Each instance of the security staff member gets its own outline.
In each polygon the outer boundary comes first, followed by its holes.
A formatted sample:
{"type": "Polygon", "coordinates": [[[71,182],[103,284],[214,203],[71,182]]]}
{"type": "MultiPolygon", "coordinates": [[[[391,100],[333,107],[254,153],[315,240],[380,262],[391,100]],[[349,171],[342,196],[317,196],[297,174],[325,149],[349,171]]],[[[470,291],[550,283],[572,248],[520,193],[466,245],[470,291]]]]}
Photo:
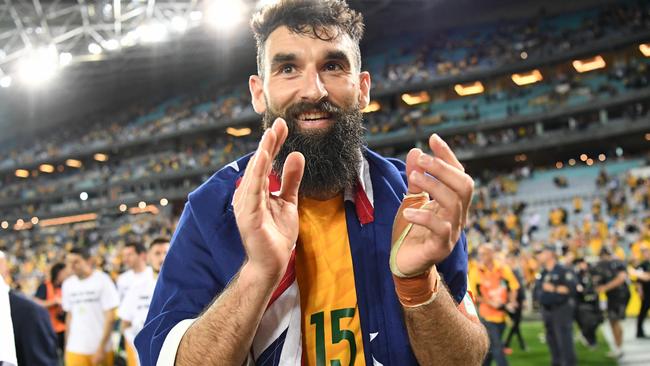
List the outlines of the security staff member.
{"type": "Polygon", "coordinates": [[[576,360],[573,339],[573,331],[572,327],[575,304],[573,299],[576,287],[575,277],[572,271],[558,263],[553,246],[544,246],[539,254],[539,260],[542,265],[542,271],[539,278],[540,284],[539,300],[542,310],[542,314],[546,332],[546,340],[551,352],[553,366],[571,366],[576,365],[576,360]]]}
{"type": "Polygon", "coordinates": [[[584,258],[577,258],[574,262],[574,269],[577,279],[577,293],[576,320],[580,328],[582,335],[590,347],[596,347],[596,331],[599,325],[603,322],[604,318],[599,306],[599,298],[593,278],[593,268],[586,262],[584,258]]]}

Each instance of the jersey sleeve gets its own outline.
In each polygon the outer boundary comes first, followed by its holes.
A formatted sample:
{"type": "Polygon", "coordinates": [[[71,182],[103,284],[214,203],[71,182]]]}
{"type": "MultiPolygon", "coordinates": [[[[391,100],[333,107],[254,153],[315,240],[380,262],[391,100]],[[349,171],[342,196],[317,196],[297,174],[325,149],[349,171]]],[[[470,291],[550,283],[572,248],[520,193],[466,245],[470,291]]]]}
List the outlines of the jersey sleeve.
{"type": "Polygon", "coordinates": [[[62,285],[62,300],[61,298],[62,303],[62,307],[64,311],[68,312],[71,310],[70,291],[70,285],[68,281],[65,281],[62,285]]]}
{"type": "Polygon", "coordinates": [[[100,296],[100,301],[102,308],[104,311],[112,309],[117,308],[119,304],[119,296],[116,288],[114,284],[108,276],[107,274],[103,276],[103,287],[102,292],[100,296]]]}
{"type": "Polygon", "coordinates": [[[126,293],[119,306],[117,314],[120,319],[127,321],[132,322],[133,320],[135,301],[135,295],[134,297],[135,292],[132,287],[132,289],[126,293]]]}

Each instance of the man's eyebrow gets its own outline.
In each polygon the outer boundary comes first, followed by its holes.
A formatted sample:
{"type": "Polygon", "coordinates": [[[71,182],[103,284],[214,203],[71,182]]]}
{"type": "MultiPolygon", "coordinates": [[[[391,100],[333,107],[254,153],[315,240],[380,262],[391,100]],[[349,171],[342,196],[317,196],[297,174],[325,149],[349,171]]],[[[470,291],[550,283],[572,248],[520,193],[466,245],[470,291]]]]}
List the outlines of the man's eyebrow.
{"type": "Polygon", "coordinates": [[[294,53],[279,53],[274,55],[271,61],[271,67],[273,67],[279,64],[285,63],[287,62],[291,62],[295,61],[297,57],[294,53]]]}
{"type": "Polygon", "coordinates": [[[328,51],[325,58],[329,60],[335,60],[342,61],[348,64],[349,65],[351,64],[349,59],[347,55],[342,51],[338,50],[334,51],[328,51]]]}

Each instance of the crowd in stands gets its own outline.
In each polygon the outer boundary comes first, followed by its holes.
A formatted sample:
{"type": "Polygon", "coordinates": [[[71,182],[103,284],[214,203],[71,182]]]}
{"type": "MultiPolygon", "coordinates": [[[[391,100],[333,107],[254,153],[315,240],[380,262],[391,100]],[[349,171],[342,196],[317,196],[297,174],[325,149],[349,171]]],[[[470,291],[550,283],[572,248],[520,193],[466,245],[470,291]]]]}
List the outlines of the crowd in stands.
{"type": "Polygon", "coordinates": [[[401,37],[394,40],[394,51],[385,55],[378,55],[369,59],[367,65],[374,75],[373,82],[381,88],[435,80],[468,72],[492,69],[523,60],[538,60],[557,55],[609,37],[634,34],[650,29],[650,5],[646,2],[625,1],[617,3],[587,12],[549,16],[542,12],[536,17],[515,22],[510,21],[460,30],[456,29],[445,32],[436,32],[434,36],[413,34],[409,36],[410,44],[401,37]]]}
{"type": "MultiPolygon", "coordinates": [[[[382,52],[369,50],[367,66],[373,73],[373,89],[380,90],[390,84],[426,80],[443,75],[456,75],[473,67],[491,68],[520,60],[524,51],[529,59],[562,53],[591,41],[650,29],[650,6],[645,2],[625,1],[589,11],[548,17],[543,13],[533,19],[487,25],[450,32],[438,32],[436,36],[407,37],[413,41],[410,46],[393,47],[398,51],[385,52],[390,48],[382,41],[382,52]]],[[[0,150],[0,168],[12,168],[57,156],[66,156],[86,149],[103,147],[186,130],[212,124],[217,120],[253,117],[249,94],[244,84],[223,88],[216,83],[203,86],[197,93],[156,102],[147,107],[140,105],[125,109],[118,115],[95,118],[97,122],[80,124],[78,128],[68,128],[53,132],[49,130],[41,136],[21,142],[5,142],[0,150]]],[[[406,120],[419,120],[423,125],[448,121],[483,120],[498,116],[504,117],[553,108],[571,95],[571,76],[567,75],[564,83],[560,80],[548,85],[542,95],[526,98],[526,91],[515,92],[501,91],[487,94],[477,99],[456,103],[458,108],[423,106],[424,111],[410,111],[403,113],[406,120]],[[488,106],[489,113],[480,109],[487,104],[511,100],[496,113],[488,106]]],[[[394,115],[386,117],[384,112],[375,114],[370,124],[370,132],[386,132],[400,127],[394,115]]],[[[579,93],[596,94],[604,91],[574,88],[579,93]]],[[[647,84],[647,70],[643,81],[635,88],[647,84]]],[[[404,44],[404,39],[398,39],[397,44],[404,44]]]]}

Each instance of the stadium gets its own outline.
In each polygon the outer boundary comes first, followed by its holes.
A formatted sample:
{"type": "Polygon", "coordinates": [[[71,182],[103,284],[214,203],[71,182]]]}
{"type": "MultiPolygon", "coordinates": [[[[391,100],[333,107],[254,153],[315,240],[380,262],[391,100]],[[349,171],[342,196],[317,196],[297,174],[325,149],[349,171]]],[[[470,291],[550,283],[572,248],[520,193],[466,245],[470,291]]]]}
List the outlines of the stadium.
{"type": "MultiPolygon", "coordinates": [[[[339,1],[267,0],[6,0],[0,4],[0,337],[0,365],[153,365],[157,364],[340,365],[482,364],[513,365],[650,365],[650,325],[643,323],[650,308],[650,1],[414,0],[348,0],[342,17],[339,1]],[[244,220],[257,174],[269,202],[291,203],[290,187],[296,186],[293,238],[267,295],[261,295],[254,320],[244,317],[260,286],[242,289],[255,260],[253,225],[244,220]],[[449,197],[465,200],[438,169],[473,181],[473,189],[451,223],[450,249],[438,260],[426,259],[426,271],[401,272],[395,263],[412,263],[396,253],[416,240],[409,230],[437,238],[436,230],[408,218],[403,201],[424,191],[428,203],[407,210],[444,215],[449,197]],[[341,80],[355,72],[355,58],[333,52],[311,82],[284,73],[312,72],[296,58],[316,55],[278,37],[278,30],[315,48],[358,35],[356,14],[362,14],[359,69],[369,73],[365,102],[363,76],[355,112],[337,102],[345,89],[341,80]],[[346,125],[357,116],[362,122],[358,141],[362,154],[343,154],[355,140],[345,131],[337,148],[305,147],[321,165],[281,147],[317,144],[321,129],[292,140],[307,124],[346,125]],[[422,322],[437,328],[461,328],[468,333],[427,332],[413,325],[417,310],[448,299],[457,323],[422,322]],[[299,93],[325,93],[312,101],[302,96],[295,115],[319,115],[314,123],[274,111],[274,100],[294,86],[299,93]],[[428,297],[413,306],[402,282],[423,275],[428,297]],[[315,158],[320,155],[353,161],[352,176],[315,158]],[[264,57],[278,43],[297,52],[276,55],[266,74],[264,57]],[[294,29],[283,20],[318,11],[324,19],[299,20],[294,29]],[[447,358],[431,358],[427,348],[452,350],[447,358]],[[441,168],[425,169],[423,156],[430,154],[441,168]],[[476,339],[469,343],[428,340],[447,338],[476,339]],[[236,330],[231,349],[218,340],[230,336],[236,330]],[[327,26],[351,35],[330,36],[327,26]],[[399,220],[410,220],[400,238],[399,220]],[[234,307],[234,293],[248,300],[234,307]],[[322,190],[329,184],[343,184],[331,192],[322,190]],[[284,12],[263,11],[288,4],[284,12]],[[290,60],[273,71],[278,58],[290,60]],[[288,120],[272,125],[271,115],[288,120]]],[[[266,248],[258,261],[270,266],[266,248]]]]}

